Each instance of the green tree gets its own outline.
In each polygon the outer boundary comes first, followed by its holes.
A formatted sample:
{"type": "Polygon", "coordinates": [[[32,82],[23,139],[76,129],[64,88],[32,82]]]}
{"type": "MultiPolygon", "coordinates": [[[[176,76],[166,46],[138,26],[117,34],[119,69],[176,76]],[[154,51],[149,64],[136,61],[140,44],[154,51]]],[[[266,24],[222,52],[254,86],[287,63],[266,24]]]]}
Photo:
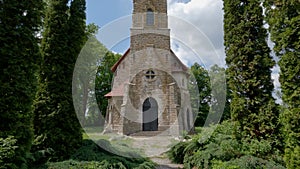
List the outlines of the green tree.
{"type": "Polygon", "coordinates": [[[78,56],[87,40],[89,32],[88,34],[86,27],[86,14],[85,12],[86,8],[86,4],[85,0],[72,0],[70,8],[70,16],[68,22],[68,29],[69,35],[68,33],[69,43],[70,56],[69,58],[70,66],[71,66],[70,70],[73,71],[74,67],[77,57],[78,56]]]}
{"type": "Polygon", "coordinates": [[[273,96],[272,98],[273,83],[271,76],[271,68],[276,64],[270,55],[270,50],[266,42],[267,36],[267,32],[263,25],[264,23],[263,10],[260,5],[261,1],[257,0],[246,0],[238,1],[224,0],[224,25],[226,61],[228,67],[227,71],[229,87],[232,93],[231,112],[232,119],[236,122],[237,128],[236,136],[239,138],[248,139],[268,139],[273,142],[276,139],[278,119],[278,111],[273,96]]]}
{"type": "Polygon", "coordinates": [[[118,61],[121,56],[120,54],[115,54],[111,52],[107,52],[100,60],[100,64],[97,71],[95,84],[95,88],[97,103],[99,107],[101,113],[104,118],[106,115],[106,111],[108,103],[108,99],[104,97],[106,94],[110,92],[112,88],[112,84],[113,74],[111,70],[111,67],[118,61]]]}
{"type": "Polygon", "coordinates": [[[288,168],[292,169],[300,167],[300,118],[300,32],[300,2],[296,0],[283,1],[279,0],[266,0],[265,3],[267,17],[267,21],[270,27],[269,28],[271,35],[271,40],[275,43],[274,50],[276,55],[280,57],[279,64],[281,70],[279,79],[281,84],[283,103],[288,106],[281,117],[285,141],[285,154],[284,158],[288,168]]]}
{"type": "Polygon", "coordinates": [[[70,9],[68,6],[68,0],[50,0],[46,15],[43,36],[41,47],[42,51],[42,61],[39,74],[39,87],[34,106],[34,125],[36,138],[35,141],[35,150],[43,150],[52,149],[54,152],[51,159],[54,161],[68,158],[81,144],[82,140],[82,131],[75,112],[72,99],[72,77],[76,59],[86,39],[85,32],[85,1],[79,0],[72,0],[70,9]]]}
{"type": "Polygon", "coordinates": [[[76,111],[81,123],[83,126],[90,125],[101,122],[101,119],[99,119],[99,113],[97,110],[98,106],[94,95],[95,87],[95,79],[98,67],[101,63],[101,58],[106,54],[108,50],[98,41],[95,34],[97,33],[98,28],[95,24],[90,24],[87,28],[86,32],[88,36],[88,40],[87,40],[85,45],[81,52],[76,64],[76,70],[74,70],[73,87],[73,93],[76,104],[75,105],[76,111]]]}
{"type": "Polygon", "coordinates": [[[4,139],[4,141],[12,137],[17,141],[13,143],[15,147],[13,155],[3,156],[3,150],[1,147],[1,157],[0,166],[6,168],[26,168],[27,159],[26,158],[30,150],[33,137],[32,118],[32,103],[36,89],[36,79],[35,74],[37,67],[36,62],[40,56],[38,41],[36,35],[40,28],[41,22],[41,16],[43,5],[43,1],[41,0],[23,1],[11,0],[2,0],[0,3],[0,42],[1,46],[0,51],[0,67],[1,71],[0,80],[0,140],[4,139]]]}
{"type": "MultiPolygon", "coordinates": [[[[211,90],[210,79],[208,71],[202,67],[202,66],[197,63],[194,63],[191,67],[191,72],[194,77],[195,82],[197,84],[198,90],[198,97],[199,105],[197,106],[192,106],[195,107],[199,107],[199,109],[197,110],[192,110],[195,111],[197,114],[196,120],[195,122],[195,126],[203,126],[205,123],[210,108],[209,104],[211,100],[211,90]]],[[[195,83],[194,82],[190,82],[193,83],[195,83]]]]}
{"type": "Polygon", "coordinates": [[[211,88],[213,89],[211,95],[212,95],[212,99],[211,103],[212,109],[216,114],[215,117],[221,121],[222,121],[230,119],[230,92],[226,84],[226,76],[225,78],[226,73],[226,69],[217,65],[214,65],[210,68],[209,73],[211,84],[211,88]],[[221,118],[218,116],[222,116],[221,118]]]}

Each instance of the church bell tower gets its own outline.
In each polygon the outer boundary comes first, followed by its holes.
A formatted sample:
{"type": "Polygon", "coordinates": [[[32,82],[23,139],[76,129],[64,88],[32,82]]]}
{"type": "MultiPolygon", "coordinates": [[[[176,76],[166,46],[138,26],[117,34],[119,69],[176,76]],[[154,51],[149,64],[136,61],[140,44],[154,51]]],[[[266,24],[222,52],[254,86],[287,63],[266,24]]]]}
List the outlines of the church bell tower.
{"type": "Polygon", "coordinates": [[[132,21],[131,36],[131,40],[130,49],[136,51],[141,50],[147,47],[153,47],[168,50],[170,50],[170,31],[168,28],[167,4],[167,0],[133,0],[134,5],[133,12],[132,21]]]}
{"type": "Polygon", "coordinates": [[[114,74],[112,91],[105,95],[108,99],[108,104],[106,120],[106,131],[116,132],[128,135],[143,134],[147,135],[151,134],[172,135],[178,135],[184,131],[191,131],[193,124],[194,117],[191,106],[188,88],[188,82],[189,76],[188,69],[180,60],[170,48],[170,30],[168,27],[167,4],[167,0],[133,0],[133,8],[130,47],[111,69],[114,74]]]}

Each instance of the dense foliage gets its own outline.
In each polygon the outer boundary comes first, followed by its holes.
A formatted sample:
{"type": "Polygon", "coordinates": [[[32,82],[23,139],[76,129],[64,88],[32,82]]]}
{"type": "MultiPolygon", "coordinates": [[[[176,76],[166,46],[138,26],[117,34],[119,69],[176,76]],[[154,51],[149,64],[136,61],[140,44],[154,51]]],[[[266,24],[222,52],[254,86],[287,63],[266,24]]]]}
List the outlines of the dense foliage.
{"type": "Polygon", "coordinates": [[[72,79],[73,71],[77,57],[86,39],[85,34],[85,1],[79,0],[72,1],[70,9],[68,5],[68,0],[50,0],[46,13],[43,36],[41,47],[42,53],[42,61],[39,73],[39,86],[34,108],[34,114],[35,142],[34,151],[43,151],[51,149],[55,152],[51,155],[51,160],[60,160],[68,158],[80,145],[82,140],[82,136],[81,127],[79,123],[73,106],[72,95],[72,79]]]}
{"type": "Polygon", "coordinates": [[[27,168],[27,159],[31,146],[33,136],[32,119],[32,103],[36,89],[36,80],[35,73],[37,66],[37,60],[39,60],[40,54],[36,35],[40,29],[43,4],[42,0],[21,1],[15,0],[2,0],[0,3],[0,42],[1,46],[0,51],[0,67],[1,71],[0,80],[0,140],[1,147],[0,152],[0,168],[27,168]]]}
{"type": "Polygon", "coordinates": [[[92,168],[111,169],[119,168],[120,169],[126,169],[130,168],[135,169],[151,169],[155,168],[156,164],[155,164],[148,159],[143,158],[135,152],[128,147],[127,150],[130,154],[132,158],[127,158],[116,155],[110,152],[114,152],[117,154],[118,149],[112,146],[108,141],[104,140],[99,140],[95,142],[91,140],[84,140],[82,146],[71,156],[70,160],[61,162],[51,163],[46,163],[45,165],[37,166],[36,169],[68,169],[72,167],[74,169],[88,169],[92,168]],[[100,147],[99,145],[106,145],[106,150],[100,147]],[[107,151],[108,148],[111,151],[107,151]]]}
{"type": "MultiPolygon", "coordinates": [[[[0,168],[37,168],[41,169],[82,168],[154,168],[155,164],[148,159],[141,158],[131,147],[113,147],[108,141],[100,140],[95,143],[90,140],[82,140],[82,131],[77,116],[83,125],[98,125],[106,115],[107,99],[103,96],[110,92],[113,75],[110,69],[121,56],[108,51],[95,37],[98,27],[93,24],[86,26],[85,17],[85,0],[32,0],[28,1],[2,0],[0,4],[0,71],[0,168]],[[73,77],[75,63],[79,54],[83,56],[77,75],[73,77]],[[74,87],[71,80],[76,82],[77,97],[73,101],[74,87]],[[125,153],[132,158],[126,158],[116,155],[125,153]],[[42,8],[46,3],[47,9],[42,8]]],[[[228,81],[229,87],[225,86],[225,68],[221,68],[216,65],[206,70],[196,62],[190,69],[195,78],[189,82],[191,87],[198,87],[199,95],[191,93],[192,99],[200,107],[193,111],[198,113],[196,125],[213,124],[224,111],[222,121],[231,118],[219,125],[201,127],[201,132],[193,137],[172,147],[168,154],[172,161],[184,164],[185,168],[210,168],[215,169],[228,168],[232,169],[265,168],[280,169],[285,167],[295,169],[300,168],[300,30],[300,0],[263,0],[266,17],[263,14],[262,2],[258,0],[246,0],[238,1],[224,0],[224,21],[225,45],[228,81]],[[279,110],[272,96],[273,84],[271,78],[271,69],[275,64],[266,41],[268,35],[265,27],[269,27],[270,38],[274,43],[274,52],[279,57],[280,79],[283,103],[281,107],[283,113],[279,117],[279,110]],[[267,25],[263,22],[266,18],[267,25]]]]}
{"type": "MultiPolygon", "coordinates": [[[[224,36],[226,57],[228,81],[229,87],[232,93],[231,110],[232,119],[236,122],[237,128],[236,136],[245,139],[271,139],[273,140],[277,139],[278,129],[278,120],[279,112],[272,96],[273,86],[273,82],[271,78],[271,70],[275,63],[275,62],[270,55],[270,50],[267,44],[267,32],[263,25],[264,18],[262,14],[263,10],[260,5],[261,1],[257,0],[248,0],[238,1],[224,0],[224,36]]],[[[274,141],[274,144],[281,144],[277,143],[274,141]]]]}
{"type": "Polygon", "coordinates": [[[286,111],[282,114],[281,119],[283,127],[283,132],[285,140],[285,159],[288,168],[300,168],[300,95],[300,26],[300,2],[296,0],[281,1],[277,0],[267,0],[265,3],[268,24],[271,35],[271,40],[275,43],[274,50],[276,55],[280,57],[279,64],[281,70],[279,79],[281,84],[283,102],[286,107],[286,111]]]}
{"type": "Polygon", "coordinates": [[[191,67],[192,78],[190,78],[189,91],[190,89],[193,111],[197,113],[197,117],[195,122],[195,126],[208,126],[212,124],[220,123],[219,122],[230,118],[230,114],[229,99],[230,98],[229,91],[226,86],[225,69],[217,65],[213,65],[208,71],[203,67],[197,63],[194,63],[191,67]],[[199,92],[195,92],[196,89],[199,92]]]}
{"type": "Polygon", "coordinates": [[[210,79],[208,71],[203,67],[197,63],[194,63],[191,67],[190,69],[193,76],[192,81],[189,83],[196,83],[198,88],[198,94],[197,103],[199,100],[199,105],[193,105],[192,108],[199,107],[199,109],[194,109],[193,111],[197,113],[196,121],[195,122],[195,126],[203,126],[205,123],[210,108],[209,104],[211,100],[211,90],[210,79]]]}
{"type": "Polygon", "coordinates": [[[79,119],[82,126],[93,125],[97,125],[101,124],[102,119],[98,117],[100,113],[97,110],[98,106],[96,101],[96,97],[94,96],[95,86],[95,79],[97,70],[100,63],[101,58],[109,51],[97,40],[96,35],[98,28],[95,24],[91,24],[87,26],[86,34],[87,32],[88,38],[80,54],[80,56],[77,60],[76,65],[76,69],[74,70],[73,85],[73,100],[77,115],[79,119]]]}
{"type": "Polygon", "coordinates": [[[209,72],[212,89],[213,89],[211,94],[212,96],[212,104],[211,102],[212,109],[216,115],[214,117],[218,119],[220,121],[214,120],[217,123],[226,120],[230,119],[230,96],[231,98],[230,91],[226,83],[226,69],[217,65],[213,65],[210,69],[209,72]]]}
{"type": "Polygon", "coordinates": [[[73,93],[76,104],[75,106],[77,114],[79,118],[82,125],[87,126],[103,125],[107,107],[108,103],[107,98],[103,97],[112,90],[111,89],[113,74],[110,69],[118,60],[122,56],[119,54],[115,54],[111,52],[102,45],[97,39],[95,34],[96,34],[98,28],[92,24],[88,26],[87,32],[88,34],[88,39],[84,47],[81,52],[76,64],[76,69],[74,73],[73,82],[73,93]]]}
{"type": "Polygon", "coordinates": [[[16,144],[17,140],[12,136],[8,136],[10,137],[4,138],[6,139],[0,138],[0,168],[14,168],[18,167],[14,165],[12,160],[10,159],[13,159],[15,155],[15,152],[18,147],[16,144]]]}
{"type": "Polygon", "coordinates": [[[203,128],[200,134],[194,136],[192,140],[178,144],[172,147],[168,154],[174,162],[184,163],[185,168],[238,168],[286,168],[299,168],[299,91],[299,68],[300,63],[299,54],[299,2],[293,1],[265,1],[267,21],[270,25],[270,29],[271,37],[275,44],[274,50],[280,58],[279,65],[281,69],[280,80],[282,87],[283,97],[282,95],[283,103],[281,109],[285,112],[280,116],[281,124],[279,124],[279,108],[274,102],[272,95],[273,86],[271,78],[271,69],[275,63],[270,55],[270,50],[267,45],[267,32],[264,26],[264,19],[262,12],[261,2],[257,0],[243,1],[234,1],[224,0],[224,8],[225,14],[224,22],[225,44],[228,80],[231,97],[229,102],[231,109],[231,121],[225,122],[220,125],[203,128]],[[282,137],[285,138],[285,154],[283,159],[282,142],[282,137]],[[284,127],[280,130],[281,125],[284,127]],[[215,131],[210,135],[212,130],[215,131]]]}
{"type": "Polygon", "coordinates": [[[97,71],[95,84],[95,88],[97,103],[99,107],[101,113],[103,117],[105,117],[108,104],[108,99],[104,97],[107,94],[111,91],[112,87],[113,72],[111,71],[111,67],[118,61],[121,56],[120,54],[115,54],[111,52],[107,52],[100,60],[100,64],[97,71]]]}
{"type": "Polygon", "coordinates": [[[201,133],[195,136],[189,141],[180,143],[172,147],[168,153],[169,156],[172,161],[178,163],[184,163],[185,168],[189,169],[194,167],[199,168],[236,168],[234,169],[265,168],[279,169],[283,168],[283,160],[281,156],[280,151],[272,151],[272,141],[268,141],[264,140],[260,141],[256,139],[247,140],[243,141],[237,140],[234,135],[234,123],[228,121],[224,121],[221,125],[213,126],[206,128],[202,128],[201,133]],[[213,134],[210,137],[211,130],[214,130],[213,134]],[[270,154],[271,151],[274,154],[270,154]]]}

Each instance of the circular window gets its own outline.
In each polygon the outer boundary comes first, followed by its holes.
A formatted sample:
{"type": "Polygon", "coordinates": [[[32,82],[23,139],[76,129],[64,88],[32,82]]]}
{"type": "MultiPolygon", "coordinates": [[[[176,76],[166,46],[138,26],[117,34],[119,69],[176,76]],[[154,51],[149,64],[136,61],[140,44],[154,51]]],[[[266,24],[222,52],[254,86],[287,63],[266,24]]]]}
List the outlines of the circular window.
{"type": "Polygon", "coordinates": [[[145,75],[146,78],[150,80],[155,78],[155,72],[152,70],[148,70],[145,75]]]}

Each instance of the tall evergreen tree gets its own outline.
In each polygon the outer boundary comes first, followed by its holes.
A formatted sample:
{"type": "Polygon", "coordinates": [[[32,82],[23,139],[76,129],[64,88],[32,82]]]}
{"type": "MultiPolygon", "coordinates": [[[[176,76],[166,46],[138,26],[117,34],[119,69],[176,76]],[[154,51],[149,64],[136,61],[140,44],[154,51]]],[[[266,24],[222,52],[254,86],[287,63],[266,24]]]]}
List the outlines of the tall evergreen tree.
{"type": "Polygon", "coordinates": [[[2,162],[0,162],[0,168],[26,168],[26,154],[28,154],[30,150],[33,136],[32,119],[32,103],[36,89],[36,79],[35,74],[37,66],[36,60],[40,57],[40,54],[36,34],[40,27],[43,0],[22,1],[14,0],[2,0],[0,3],[0,42],[1,46],[0,51],[0,67],[1,71],[0,80],[0,139],[7,138],[7,137],[16,139],[15,147],[15,151],[12,156],[6,157],[1,156],[2,162]]]}
{"type": "Polygon", "coordinates": [[[76,60],[82,48],[87,40],[89,32],[86,32],[86,16],[85,12],[86,8],[86,4],[85,0],[74,0],[71,2],[70,11],[70,17],[68,23],[69,28],[68,32],[69,42],[71,53],[70,55],[74,57],[70,57],[70,59],[74,59],[70,62],[74,64],[72,64],[72,68],[71,70],[73,71],[76,60]]]}
{"type": "Polygon", "coordinates": [[[85,35],[85,0],[72,0],[70,9],[68,6],[68,0],[49,0],[49,7],[46,14],[42,45],[42,62],[40,70],[39,88],[36,99],[34,112],[35,116],[34,120],[36,140],[35,141],[35,150],[40,150],[51,149],[55,151],[51,160],[60,160],[65,159],[79,147],[82,141],[81,127],[76,116],[72,100],[72,77],[76,59],[86,38],[85,35]]]}
{"type": "Polygon", "coordinates": [[[276,55],[280,57],[279,65],[281,70],[279,79],[281,84],[283,101],[287,106],[286,111],[282,114],[281,119],[283,123],[283,129],[285,137],[285,159],[288,168],[292,169],[296,168],[300,168],[300,97],[300,2],[296,0],[283,1],[279,0],[267,0],[265,2],[266,12],[272,40],[275,44],[274,49],[276,55]]]}
{"type": "Polygon", "coordinates": [[[236,136],[239,138],[250,140],[255,139],[259,140],[266,139],[273,141],[276,135],[278,119],[278,109],[272,96],[273,84],[271,77],[271,68],[276,64],[270,55],[270,49],[269,49],[266,41],[267,37],[267,32],[263,25],[263,11],[259,0],[244,0],[240,1],[224,0],[224,9],[225,13],[224,24],[226,60],[228,67],[227,74],[229,87],[232,93],[231,110],[232,119],[236,122],[237,129],[236,136]]]}

